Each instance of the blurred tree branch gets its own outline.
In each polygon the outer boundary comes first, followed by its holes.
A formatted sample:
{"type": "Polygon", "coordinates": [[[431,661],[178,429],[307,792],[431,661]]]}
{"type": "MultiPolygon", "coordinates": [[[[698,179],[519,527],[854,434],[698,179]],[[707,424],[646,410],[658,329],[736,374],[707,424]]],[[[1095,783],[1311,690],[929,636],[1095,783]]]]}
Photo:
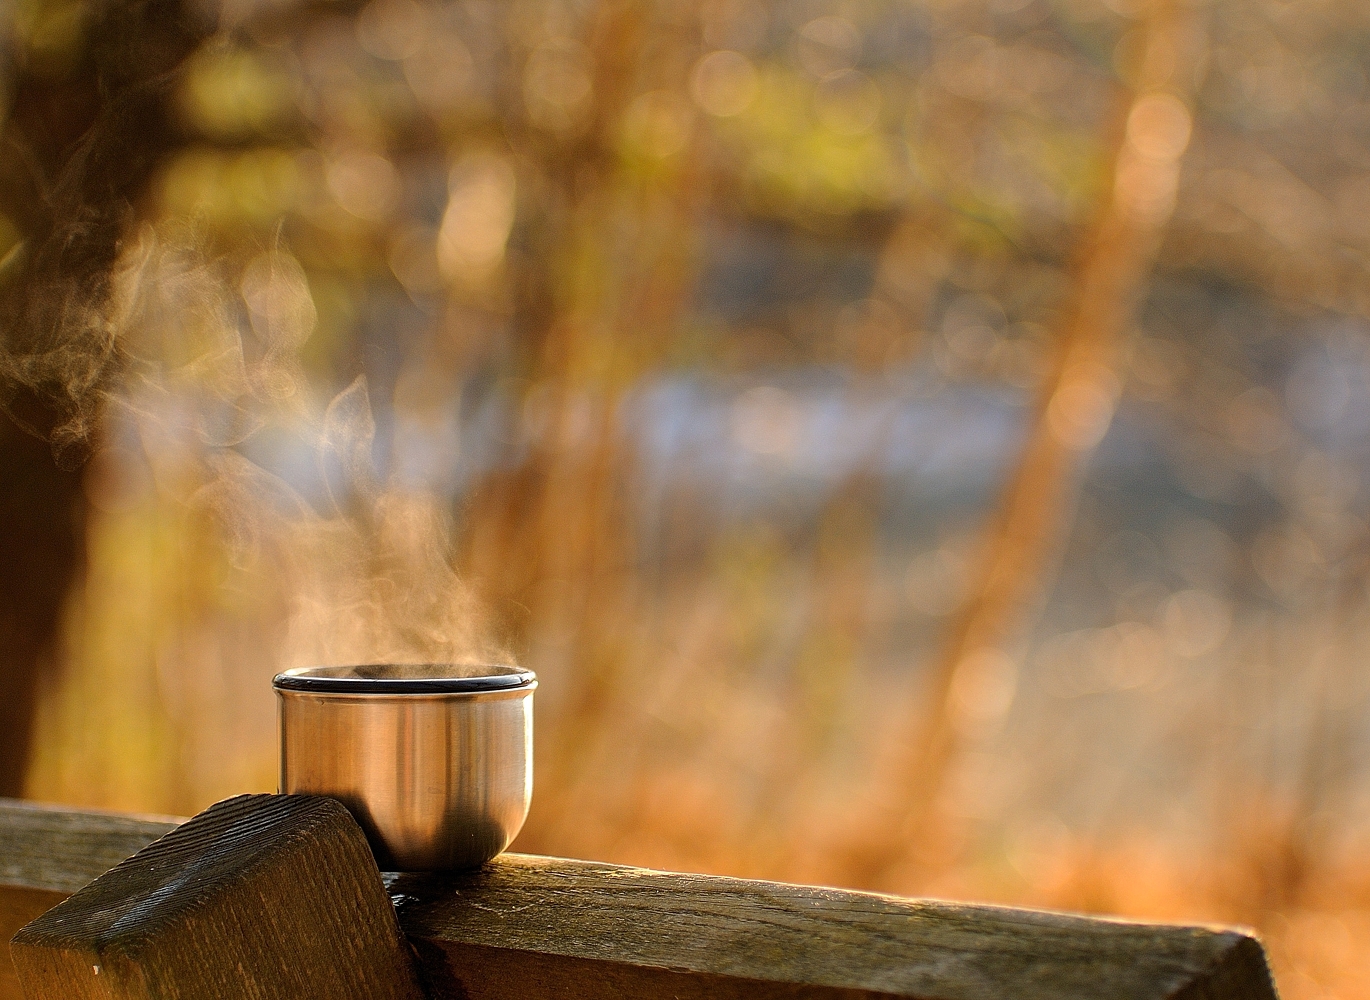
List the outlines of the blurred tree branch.
{"type": "Polygon", "coordinates": [[[1181,4],[1157,0],[1146,15],[1146,55],[1137,85],[1121,97],[1113,126],[1118,130],[1111,178],[1076,270],[1072,295],[1059,331],[1056,359],[996,515],[984,532],[980,563],[969,598],[953,618],[943,654],[931,667],[924,689],[924,716],[908,746],[906,760],[894,772],[902,786],[889,797],[898,804],[859,863],[867,884],[880,884],[889,869],[904,864],[925,872],[929,861],[945,862],[950,822],[941,799],[950,769],[966,739],[957,694],[974,697],[992,673],[1012,668],[1007,651],[1035,594],[1057,560],[1085,462],[1107,430],[1122,386],[1118,371],[1123,342],[1175,203],[1181,159],[1190,139],[1191,119],[1186,103],[1187,64],[1194,54],[1194,27],[1181,4]]]}
{"type": "Polygon", "coordinates": [[[137,200],[162,157],[183,141],[168,104],[176,68],[211,29],[203,14],[172,0],[110,1],[79,10],[80,28],[62,49],[15,46],[7,55],[5,89],[13,97],[0,148],[0,207],[19,237],[0,267],[0,405],[8,417],[0,431],[0,555],[8,569],[0,577],[5,626],[0,632],[0,721],[8,735],[0,755],[0,794],[21,794],[39,672],[53,662],[63,599],[80,572],[85,510],[79,468],[92,441],[103,393],[117,372],[118,351],[106,313],[110,274],[137,200]]]}

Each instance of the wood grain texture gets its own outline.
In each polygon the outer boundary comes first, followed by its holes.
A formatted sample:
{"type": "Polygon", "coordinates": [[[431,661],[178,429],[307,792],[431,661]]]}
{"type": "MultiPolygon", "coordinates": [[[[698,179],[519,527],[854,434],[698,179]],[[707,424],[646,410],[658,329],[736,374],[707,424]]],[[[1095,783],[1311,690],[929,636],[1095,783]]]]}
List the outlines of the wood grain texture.
{"type": "MultiPolygon", "coordinates": [[[[386,876],[433,998],[523,998],[777,1000],[782,997],[830,1000],[898,996],[934,1000],[1272,1000],[1275,996],[1260,943],[1239,932],[1190,927],[1154,926],[1007,909],[928,902],[824,889],[660,872],[507,854],[478,872],[446,876],[386,876]]],[[[0,916],[7,906],[36,906],[104,870],[89,857],[108,857],[166,828],[107,815],[41,810],[0,802],[0,916]]]]}
{"type": "Polygon", "coordinates": [[[802,996],[832,998],[890,996],[942,1000],[1274,1000],[1274,989],[1259,942],[1238,931],[1142,924],[1004,908],[921,901],[865,893],[674,873],[507,854],[477,872],[445,876],[391,875],[388,882],[406,933],[420,953],[432,996],[481,1000],[520,997],[646,998],[802,996]]]}
{"type": "Polygon", "coordinates": [[[160,817],[141,817],[34,804],[11,799],[0,799],[0,886],[26,887],[71,894],[173,829],[182,821],[160,817]]]}
{"type": "MultiPolygon", "coordinates": [[[[33,804],[10,799],[0,799],[0,941],[7,943],[19,929],[81,887],[176,827],[179,821],[166,818],[143,818],[33,804]]],[[[18,978],[6,948],[0,963],[0,1000],[23,1000],[18,978]]]]}
{"type": "Polygon", "coordinates": [[[418,1000],[422,997],[412,959],[360,828],[342,805],[329,798],[306,796],[248,795],[222,801],[146,847],[21,929],[11,942],[14,964],[27,1000],[216,1000],[220,998],[418,1000]]]}
{"type": "MultiPolygon", "coordinates": [[[[45,912],[68,896],[66,892],[11,886],[0,886],[0,933],[6,943],[22,927],[45,912]]],[[[4,957],[0,962],[0,1000],[24,1000],[17,973],[6,949],[4,957]]]]}

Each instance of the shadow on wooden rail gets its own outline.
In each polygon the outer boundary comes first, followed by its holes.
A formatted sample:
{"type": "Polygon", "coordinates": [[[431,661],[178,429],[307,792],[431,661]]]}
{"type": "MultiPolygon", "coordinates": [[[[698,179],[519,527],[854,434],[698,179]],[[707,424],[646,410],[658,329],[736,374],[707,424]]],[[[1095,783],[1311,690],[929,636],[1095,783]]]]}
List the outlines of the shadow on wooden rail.
{"type": "MultiPolygon", "coordinates": [[[[961,905],[810,887],[655,871],[535,856],[509,855],[468,873],[386,875],[383,880],[415,958],[422,990],[431,998],[645,998],[900,997],[936,1000],[1272,1000],[1276,996],[1260,943],[1242,931],[1135,923],[996,907],[961,905]]],[[[14,954],[26,956],[25,984],[47,996],[156,996],[144,972],[137,988],[121,992],[109,974],[95,989],[102,962],[147,952],[187,912],[196,955],[174,948],[144,965],[176,979],[175,996],[229,996],[208,983],[203,949],[225,948],[227,967],[244,977],[242,948],[265,952],[271,969],[317,964],[321,947],[339,948],[386,977],[386,994],[408,995],[395,966],[374,960],[394,919],[368,854],[353,850],[361,831],[331,800],[275,796],[245,796],[225,801],[187,824],[0,801],[0,927],[6,939],[71,895],[71,901],[26,929],[14,954]],[[213,894],[232,902],[229,918],[218,918],[206,900],[213,894]],[[345,942],[323,924],[343,920],[345,942]]],[[[0,1000],[22,997],[14,966],[0,962],[0,1000]]],[[[242,996],[291,996],[267,971],[242,996]]]]}

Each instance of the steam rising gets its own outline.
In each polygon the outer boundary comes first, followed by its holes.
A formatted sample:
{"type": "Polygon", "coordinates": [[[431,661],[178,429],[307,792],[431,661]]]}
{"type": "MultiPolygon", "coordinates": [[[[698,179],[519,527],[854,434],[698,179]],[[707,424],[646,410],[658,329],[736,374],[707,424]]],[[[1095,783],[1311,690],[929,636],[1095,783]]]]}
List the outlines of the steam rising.
{"type": "Polygon", "coordinates": [[[318,316],[304,271],[285,248],[273,246],[238,268],[232,260],[216,260],[185,231],[144,226],[120,257],[105,326],[127,360],[127,379],[106,395],[105,437],[136,440],[151,466],[155,489],[192,519],[185,537],[206,539],[223,554],[225,583],[277,608],[284,623],[273,669],[307,664],[388,661],[433,662],[501,658],[485,637],[477,602],[450,567],[451,528],[440,500],[425,491],[382,482],[371,456],[376,430],[364,375],[331,399],[314,396],[298,355],[318,316]],[[251,458],[257,440],[265,434],[287,437],[314,462],[287,480],[251,458]]]}
{"type": "Polygon", "coordinates": [[[0,262],[0,279],[10,286],[2,306],[7,312],[7,341],[0,346],[0,405],[15,422],[31,433],[49,440],[58,463],[67,470],[78,467],[93,433],[95,407],[93,398],[117,361],[117,315],[110,316],[102,308],[110,277],[97,264],[104,246],[80,246],[94,262],[83,260],[59,262],[64,247],[54,245],[78,239],[85,220],[71,224],[71,233],[60,231],[36,250],[20,241],[0,262]]]}

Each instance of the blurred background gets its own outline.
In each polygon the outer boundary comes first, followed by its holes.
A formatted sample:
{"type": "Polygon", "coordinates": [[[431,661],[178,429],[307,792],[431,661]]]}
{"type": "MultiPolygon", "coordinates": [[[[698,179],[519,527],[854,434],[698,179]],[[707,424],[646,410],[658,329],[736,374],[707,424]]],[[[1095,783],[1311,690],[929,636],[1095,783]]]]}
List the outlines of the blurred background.
{"type": "Polygon", "coordinates": [[[1370,7],[1352,0],[716,0],[700,5],[630,0],[17,0],[3,8],[4,140],[0,156],[0,626],[0,791],[41,800],[187,815],[230,793],[275,789],[274,672],[315,662],[509,658],[537,671],[536,798],[517,849],[661,867],[1168,919],[1245,922],[1265,935],[1283,994],[1293,999],[1370,997],[1370,670],[1370,7]]]}

